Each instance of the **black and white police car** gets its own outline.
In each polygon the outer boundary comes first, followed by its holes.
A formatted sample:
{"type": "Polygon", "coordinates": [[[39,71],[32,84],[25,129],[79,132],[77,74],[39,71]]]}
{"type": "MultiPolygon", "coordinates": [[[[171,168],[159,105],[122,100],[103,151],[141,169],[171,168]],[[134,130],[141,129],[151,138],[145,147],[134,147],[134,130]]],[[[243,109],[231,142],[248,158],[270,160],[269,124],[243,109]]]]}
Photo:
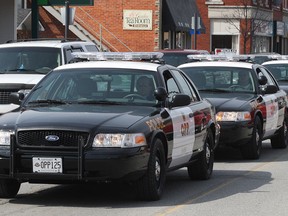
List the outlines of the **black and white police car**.
{"type": "Polygon", "coordinates": [[[197,87],[202,97],[210,101],[215,107],[217,112],[216,117],[220,125],[220,133],[219,146],[232,146],[240,149],[244,158],[251,159],[259,159],[262,146],[262,140],[270,139],[272,148],[286,148],[288,140],[287,129],[287,96],[285,92],[279,88],[278,83],[270,72],[264,66],[247,62],[243,62],[247,56],[224,56],[214,55],[209,56],[188,56],[199,61],[181,65],[178,67],[186,73],[193,81],[197,87]]]}
{"type": "Polygon", "coordinates": [[[165,182],[166,172],[184,167],[188,167],[188,174],[191,179],[209,179],[213,171],[214,155],[214,150],[217,145],[220,131],[219,126],[215,120],[215,114],[213,106],[208,102],[200,97],[196,88],[189,78],[180,70],[174,67],[160,63],[161,53],[81,53],[77,53],[77,59],[95,60],[64,65],[56,68],[41,80],[24,99],[21,93],[12,95],[12,100],[16,102],[23,99],[19,110],[0,116],[0,197],[15,197],[22,182],[39,183],[49,183],[103,181],[123,180],[135,183],[140,200],[157,200],[161,197],[165,182]],[[131,61],[117,61],[124,58],[131,61]],[[144,61],[152,61],[156,59],[157,63],[144,61]],[[153,88],[152,92],[146,89],[153,88]],[[103,59],[114,59],[107,61],[103,59]]]}
{"type": "Polygon", "coordinates": [[[278,56],[273,56],[269,58],[272,59],[261,64],[268,69],[273,75],[277,81],[281,89],[282,89],[288,93],[288,56],[286,55],[282,55],[278,56]]]}

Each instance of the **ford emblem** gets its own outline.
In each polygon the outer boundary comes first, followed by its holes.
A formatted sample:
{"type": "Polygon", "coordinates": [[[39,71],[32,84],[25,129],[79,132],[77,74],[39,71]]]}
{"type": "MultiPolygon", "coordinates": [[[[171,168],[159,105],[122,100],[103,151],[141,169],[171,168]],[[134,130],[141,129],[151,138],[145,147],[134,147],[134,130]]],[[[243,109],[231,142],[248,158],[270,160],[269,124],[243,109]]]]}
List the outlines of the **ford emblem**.
{"type": "Polygon", "coordinates": [[[55,135],[49,135],[45,136],[45,139],[48,141],[58,141],[59,139],[59,137],[55,135]]]}

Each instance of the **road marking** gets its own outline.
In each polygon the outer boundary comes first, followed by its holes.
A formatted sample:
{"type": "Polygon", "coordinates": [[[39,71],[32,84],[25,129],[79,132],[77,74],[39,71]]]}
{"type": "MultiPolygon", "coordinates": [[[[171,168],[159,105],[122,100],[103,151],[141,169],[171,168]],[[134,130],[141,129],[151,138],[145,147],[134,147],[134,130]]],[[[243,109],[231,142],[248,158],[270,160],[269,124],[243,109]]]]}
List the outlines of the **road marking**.
{"type": "Polygon", "coordinates": [[[273,163],[272,162],[276,161],[279,157],[273,160],[263,164],[259,164],[254,167],[241,176],[237,177],[234,178],[224,183],[223,183],[217,187],[201,194],[194,198],[188,200],[182,204],[177,205],[173,207],[167,209],[161,212],[155,214],[155,216],[166,216],[169,214],[171,214],[182,208],[183,208],[188,205],[191,204],[197,200],[206,196],[230,184],[239,179],[249,175],[253,173],[255,171],[259,170],[265,166],[266,166],[273,163]]]}

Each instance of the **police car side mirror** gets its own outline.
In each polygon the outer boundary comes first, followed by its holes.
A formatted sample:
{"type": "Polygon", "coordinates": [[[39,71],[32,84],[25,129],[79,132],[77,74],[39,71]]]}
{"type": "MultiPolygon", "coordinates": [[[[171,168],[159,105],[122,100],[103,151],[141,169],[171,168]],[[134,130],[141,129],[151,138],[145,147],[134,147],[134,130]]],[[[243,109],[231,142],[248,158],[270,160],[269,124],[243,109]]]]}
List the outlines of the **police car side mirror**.
{"type": "Polygon", "coordinates": [[[266,76],[260,76],[258,79],[259,85],[263,85],[267,84],[267,80],[268,81],[266,76]]]}
{"type": "Polygon", "coordinates": [[[25,94],[23,93],[12,93],[10,94],[8,99],[10,103],[16,104],[20,105],[25,96],[25,94]]]}
{"type": "Polygon", "coordinates": [[[177,94],[173,95],[171,103],[171,107],[186,106],[190,104],[191,103],[191,99],[189,95],[183,94],[177,94]]]}
{"type": "Polygon", "coordinates": [[[265,94],[272,94],[277,93],[278,89],[275,85],[267,85],[265,90],[265,94]]]}
{"type": "Polygon", "coordinates": [[[158,87],[154,92],[154,94],[155,98],[159,101],[165,101],[168,95],[166,89],[163,87],[158,87]]]}

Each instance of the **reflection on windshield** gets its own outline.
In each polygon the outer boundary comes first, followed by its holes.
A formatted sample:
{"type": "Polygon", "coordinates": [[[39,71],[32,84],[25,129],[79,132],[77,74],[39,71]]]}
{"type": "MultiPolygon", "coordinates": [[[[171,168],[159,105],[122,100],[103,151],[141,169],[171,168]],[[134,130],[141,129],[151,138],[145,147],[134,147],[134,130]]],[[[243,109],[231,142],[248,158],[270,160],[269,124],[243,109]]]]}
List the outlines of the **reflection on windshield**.
{"type": "Polygon", "coordinates": [[[62,72],[52,73],[47,76],[36,86],[28,97],[25,103],[29,106],[49,105],[54,104],[58,105],[65,104],[83,104],[92,105],[96,104],[119,105],[131,104],[145,106],[153,106],[157,105],[157,101],[154,96],[154,91],[157,85],[157,81],[155,77],[155,73],[140,70],[128,69],[74,69],[74,70],[62,72]]]}
{"type": "Polygon", "coordinates": [[[264,65],[273,75],[277,81],[287,81],[288,79],[288,64],[284,64],[284,63],[282,64],[278,64],[264,65]]]}
{"type": "Polygon", "coordinates": [[[250,69],[231,67],[193,67],[189,68],[181,68],[190,78],[195,84],[199,91],[222,92],[241,92],[250,93],[255,92],[255,83],[254,85],[252,74],[250,69]]]}
{"type": "Polygon", "coordinates": [[[23,72],[32,74],[36,73],[45,74],[61,64],[60,49],[56,48],[30,47],[17,47],[13,48],[4,48],[0,49],[0,73],[14,73],[16,74],[20,72],[23,73],[23,72]]]}

